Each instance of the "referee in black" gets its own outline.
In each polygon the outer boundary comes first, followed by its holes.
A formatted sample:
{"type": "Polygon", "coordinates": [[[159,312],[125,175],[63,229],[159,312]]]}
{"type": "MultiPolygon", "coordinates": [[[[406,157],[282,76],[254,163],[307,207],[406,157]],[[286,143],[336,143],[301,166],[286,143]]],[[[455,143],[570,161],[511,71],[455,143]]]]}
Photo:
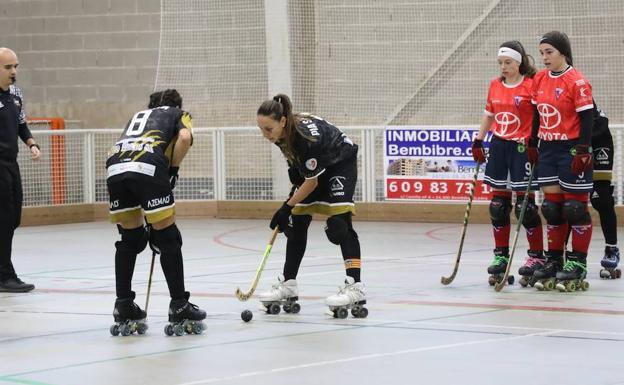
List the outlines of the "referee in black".
{"type": "Polygon", "coordinates": [[[17,55],[9,48],[0,48],[0,292],[28,292],[34,289],[34,285],[25,283],[17,277],[11,259],[13,234],[15,230],[20,224],[23,199],[22,187],[19,167],[17,162],[18,146],[18,136],[29,147],[32,160],[38,160],[41,155],[40,148],[36,143],[27,125],[25,114],[23,107],[21,90],[14,85],[16,79],[18,63],[17,55]]]}

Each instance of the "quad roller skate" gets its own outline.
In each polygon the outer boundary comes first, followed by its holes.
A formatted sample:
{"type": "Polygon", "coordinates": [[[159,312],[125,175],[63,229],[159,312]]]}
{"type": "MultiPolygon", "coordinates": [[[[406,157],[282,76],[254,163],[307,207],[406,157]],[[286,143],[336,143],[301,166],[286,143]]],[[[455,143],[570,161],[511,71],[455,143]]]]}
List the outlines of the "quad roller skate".
{"type": "Polygon", "coordinates": [[[298,287],[295,279],[285,280],[283,275],[278,275],[278,283],[274,284],[270,290],[259,295],[259,298],[267,314],[278,315],[282,309],[287,313],[291,313],[296,314],[300,312],[301,308],[300,304],[297,303],[298,299],[298,287]]]}
{"type": "Polygon", "coordinates": [[[188,301],[191,293],[187,292],[185,294],[185,299],[172,299],[169,306],[168,317],[169,323],[165,326],[164,331],[167,336],[173,336],[171,335],[181,336],[185,333],[190,334],[202,334],[205,329],[205,324],[201,321],[206,318],[206,312],[188,301]]]}
{"type": "Polygon", "coordinates": [[[557,280],[556,289],[562,292],[573,292],[579,290],[585,291],[589,289],[589,282],[585,280],[587,272],[586,261],[580,258],[579,254],[571,251],[568,255],[567,261],[562,270],[556,273],[556,278],[557,280]]]}
{"type": "Polygon", "coordinates": [[[605,246],[605,254],[601,262],[601,266],[604,268],[600,270],[600,277],[606,279],[616,279],[621,277],[621,270],[617,266],[620,259],[620,255],[619,250],[617,246],[605,246]]]}
{"type": "Polygon", "coordinates": [[[534,276],[534,272],[539,268],[543,267],[545,263],[545,259],[543,255],[542,251],[528,250],[528,257],[526,260],[524,265],[519,268],[518,273],[522,276],[519,281],[520,285],[523,287],[531,286],[532,288],[536,282],[536,280],[534,276]]]}
{"type": "Polygon", "coordinates": [[[557,283],[556,274],[562,267],[562,255],[548,252],[546,254],[546,259],[545,263],[534,271],[534,277],[535,281],[534,286],[537,290],[546,291],[554,290],[557,283]]]}
{"type": "MultiPolygon", "coordinates": [[[[488,274],[490,274],[488,281],[489,285],[493,286],[499,283],[503,280],[506,269],[509,262],[509,256],[504,253],[499,247],[494,250],[494,259],[490,265],[487,269],[488,274]]],[[[510,274],[507,278],[507,283],[511,286],[514,282],[514,276],[510,274]]]]}
{"type": "Polygon", "coordinates": [[[366,318],[368,314],[368,309],[364,306],[366,303],[366,296],[364,286],[361,282],[355,282],[353,277],[347,276],[345,280],[345,286],[340,288],[338,293],[327,298],[326,303],[333,314],[333,317],[343,319],[348,318],[349,308],[353,317],[358,318],[366,318]]]}
{"type": "Polygon", "coordinates": [[[120,334],[123,336],[129,336],[135,332],[141,335],[146,333],[148,326],[145,320],[147,314],[134,302],[135,294],[133,291],[130,298],[116,299],[113,314],[115,324],[111,325],[109,330],[112,336],[117,336],[120,334]]]}

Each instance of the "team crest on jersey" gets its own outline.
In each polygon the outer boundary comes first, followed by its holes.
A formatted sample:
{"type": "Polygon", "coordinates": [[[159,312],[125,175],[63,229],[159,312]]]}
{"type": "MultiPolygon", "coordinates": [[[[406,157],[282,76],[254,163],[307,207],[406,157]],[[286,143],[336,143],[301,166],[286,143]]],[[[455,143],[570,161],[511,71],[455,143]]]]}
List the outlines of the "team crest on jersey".
{"type": "Polygon", "coordinates": [[[555,91],[555,96],[558,101],[560,97],[564,91],[562,88],[556,88],[555,91]]]}
{"type": "Polygon", "coordinates": [[[317,167],[317,160],[314,158],[309,158],[305,163],[306,168],[311,171],[315,170],[317,167]]]}
{"type": "Polygon", "coordinates": [[[516,107],[519,107],[522,100],[522,97],[520,96],[514,96],[514,103],[516,107]]]}

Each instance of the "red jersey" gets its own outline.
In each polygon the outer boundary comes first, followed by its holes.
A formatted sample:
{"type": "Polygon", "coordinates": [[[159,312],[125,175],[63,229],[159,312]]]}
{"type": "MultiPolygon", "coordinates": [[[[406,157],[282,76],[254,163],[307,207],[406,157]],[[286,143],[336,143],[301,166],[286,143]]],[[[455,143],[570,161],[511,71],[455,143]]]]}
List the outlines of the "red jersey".
{"type": "Polygon", "coordinates": [[[504,83],[498,78],[491,81],[485,108],[485,114],[494,118],[494,122],[490,130],[498,137],[505,140],[524,142],[531,134],[531,129],[534,110],[531,104],[531,95],[533,79],[525,76],[518,84],[510,86],[504,83]]]}
{"type": "Polygon", "coordinates": [[[532,103],[536,105],[540,116],[540,125],[538,135],[540,139],[548,141],[577,139],[580,135],[580,123],[579,112],[593,108],[592,87],[588,80],[575,68],[571,67],[561,75],[554,76],[546,68],[534,76],[532,103]]]}

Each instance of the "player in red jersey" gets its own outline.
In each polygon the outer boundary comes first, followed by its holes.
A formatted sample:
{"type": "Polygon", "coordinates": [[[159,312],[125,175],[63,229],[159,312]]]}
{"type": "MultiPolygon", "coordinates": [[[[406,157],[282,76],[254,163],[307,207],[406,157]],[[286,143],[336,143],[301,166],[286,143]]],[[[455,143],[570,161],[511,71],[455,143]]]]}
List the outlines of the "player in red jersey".
{"type": "MultiPolygon", "coordinates": [[[[534,112],[531,102],[532,79],[537,71],[519,41],[508,41],[500,45],[497,56],[501,75],[490,82],[486,105],[479,132],[472,145],[473,159],[482,164],[486,159],[483,148],[483,141],[488,131],[493,132],[487,160],[484,182],[492,187],[492,195],[489,209],[495,242],[494,259],[487,272],[492,275],[490,283],[500,279],[506,268],[509,260],[510,215],[512,207],[512,191],[516,191],[515,215],[518,219],[528,185],[530,170],[526,150],[527,141],[530,136],[534,112]]],[[[529,243],[528,258],[524,266],[518,272],[525,277],[532,277],[535,268],[544,264],[542,224],[535,201],[534,195],[530,194],[523,222],[529,243]]],[[[525,286],[530,280],[526,278],[520,282],[525,286]]],[[[537,190],[537,182],[533,183],[537,190]]]]}
{"type": "Polygon", "coordinates": [[[535,272],[535,278],[541,281],[535,284],[538,289],[552,289],[557,280],[557,289],[571,291],[580,287],[585,289],[589,286],[584,280],[587,271],[586,258],[592,232],[592,222],[587,206],[593,186],[592,153],[590,145],[593,125],[593,110],[592,87],[588,80],[573,66],[571,46],[566,34],[554,30],[540,37],[539,49],[545,68],[535,76],[532,101],[538,113],[534,118],[532,134],[529,146],[535,150],[539,139],[539,159],[538,182],[544,193],[542,212],[547,222],[548,249],[546,253],[547,261],[544,267],[535,272]],[[572,234],[572,251],[567,254],[567,262],[563,266],[563,251],[568,225],[572,234]]]}

